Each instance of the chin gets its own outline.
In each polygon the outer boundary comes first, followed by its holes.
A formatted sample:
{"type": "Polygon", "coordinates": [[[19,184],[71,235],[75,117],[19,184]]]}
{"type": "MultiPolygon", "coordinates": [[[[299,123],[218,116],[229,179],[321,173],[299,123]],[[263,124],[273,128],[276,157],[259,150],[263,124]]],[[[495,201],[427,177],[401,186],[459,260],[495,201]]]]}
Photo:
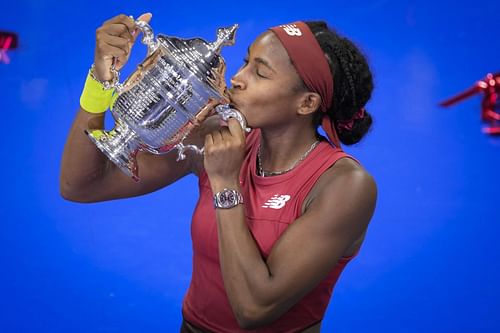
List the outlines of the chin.
{"type": "Polygon", "coordinates": [[[244,111],[245,110],[243,110],[239,107],[234,104],[230,103],[229,106],[233,109],[237,111],[242,114],[242,115],[246,117],[246,115],[244,111]]]}

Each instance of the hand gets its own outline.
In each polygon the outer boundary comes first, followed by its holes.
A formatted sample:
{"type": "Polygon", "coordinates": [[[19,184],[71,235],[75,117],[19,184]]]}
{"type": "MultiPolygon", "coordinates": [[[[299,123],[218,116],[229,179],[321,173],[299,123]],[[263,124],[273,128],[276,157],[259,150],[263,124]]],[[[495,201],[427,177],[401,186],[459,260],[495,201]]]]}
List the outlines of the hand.
{"type": "MultiPolygon", "coordinates": [[[[124,66],[129,57],[131,49],[136,39],[139,34],[133,19],[123,14],[121,14],[107,21],[100,27],[96,31],[96,44],[94,57],[95,71],[96,78],[102,81],[108,81],[113,79],[113,75],[110,70],[113,63],[113,59],[116,58],[114,67],[118,70],[124,66]]],[[[138,19],[147,22],[151,21],[152,13],[146,13],[141,15],[138,19]]]]}
{"type": "Polygon", "coordinates": [[[227,123],[228,126],[223,126],[219,129],[205,136],[204,157],[204,166],[210,181],[213,191],[219,191],[225,187],[230,187],[234,188],[239,186],[239,178],[241,166],[243,162],[245,150],[245,136],[240,124],[236,119],[230,118],[227,123]]]}

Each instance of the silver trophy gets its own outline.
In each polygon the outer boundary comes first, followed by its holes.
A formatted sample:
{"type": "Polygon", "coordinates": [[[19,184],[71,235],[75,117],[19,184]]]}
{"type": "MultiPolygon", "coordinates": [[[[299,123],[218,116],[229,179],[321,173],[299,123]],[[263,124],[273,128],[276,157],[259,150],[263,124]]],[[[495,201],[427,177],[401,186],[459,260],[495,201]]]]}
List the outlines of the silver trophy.
{"type": "Polygon", "coordinates": [[[147,56],[123,84],[118,83],[120,74],[112,67],[116,79],[112,85],[115,89],[115,98],[110,109],[115,120],[115,127],[109,131],[99,129],[86,131],[89,137],[104,154],[124,172],[135,180],[139,181],[136,155],[139,150],[146,151],[156,154],[164,154],[176,148],[178,152],[178,160],[184,159],[186,149],[202,154],[204,149],[191,145],[184,145],[183,141],[191,131],[215,111],[224,121],[232,117],[238,120],[245,131],[250,131],[243,116],[227,104],[225,75],[225,63],[220,54],[222,46],[233,45],[237,25],[217,30],[217,41],[209,43],[199,38],[183,39],[160,34],[155,38],[151,27],[143,21],[135,21],[136,25],[143,33],[142,43],[148,46],[147,56]]]}

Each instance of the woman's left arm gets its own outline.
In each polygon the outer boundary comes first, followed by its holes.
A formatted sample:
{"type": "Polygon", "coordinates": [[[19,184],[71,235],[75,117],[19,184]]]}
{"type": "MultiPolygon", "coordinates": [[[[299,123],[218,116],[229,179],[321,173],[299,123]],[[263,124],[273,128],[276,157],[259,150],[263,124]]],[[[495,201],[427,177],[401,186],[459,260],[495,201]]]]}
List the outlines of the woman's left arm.
{"type": "MultiPolygon", "coordinates": [[[[303,215],[291,224],[275,244],[267,260],[263,259],[245,221],[244,207],[240,205],[229,209],[216,209],[219,245],[219,254],[224,285],[231,305],[239,324],[243,328],[250,329],[271,323],[287,311],[326,277],[351,245],[360,238],[366,229],[375,207],[377,192],[375,183],[370,175],[360,168],[353,168],[351,163],[343,163],[339,161],[321,177],[321,187],[303,215]]],[[[205,143],[205,166],[214,194],[228,187],[240,191],[239,186],[239,167],[243,161],[244,137],[238,129],[239,124],[230,120],[229,127],[207,136],[205,143]]]]}

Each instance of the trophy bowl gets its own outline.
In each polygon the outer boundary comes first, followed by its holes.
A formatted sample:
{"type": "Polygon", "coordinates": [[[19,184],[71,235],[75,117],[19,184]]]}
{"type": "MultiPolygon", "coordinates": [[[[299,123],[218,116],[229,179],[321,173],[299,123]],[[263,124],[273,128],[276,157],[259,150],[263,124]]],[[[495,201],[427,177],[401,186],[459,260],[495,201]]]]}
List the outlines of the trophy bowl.
{"type": "Polygon", "coordinates": [[[160,34],[155,38],[152,28],[145,22],[137,20],[136,25],[143,33],[142,42],[148,49],[146,58],[138,65],[136,69],[122,84],[118,83],[120,74],[112,67],[112,71],[115,75],[114,83],[110,87],[115,89],[111,106],[111,111],[115,121],[115,127],[109,131],[99,129],[87,130],[86,134],[104,154],[124,172],[138,182],[139,180],[136,156],[139,151],[146,151],[155,154],[163,154],[178,149],[178,160],[185,159],[185,150],[192,150],[199,154],[203,154],[203,149],[192,145],[184,145],[183,141],[194,127],[198,126],[212,113],[218,113],[223,120],[233,117],[237,119],[245,131],[250,131],[243,116],[227,104],[226,87],[224,76],[226,67],[224,60],[220,54],[222,46],[233,45],[237,26],[217,29],[217,41],[209,43],[200,38],[183,39],[160,34]]]}

